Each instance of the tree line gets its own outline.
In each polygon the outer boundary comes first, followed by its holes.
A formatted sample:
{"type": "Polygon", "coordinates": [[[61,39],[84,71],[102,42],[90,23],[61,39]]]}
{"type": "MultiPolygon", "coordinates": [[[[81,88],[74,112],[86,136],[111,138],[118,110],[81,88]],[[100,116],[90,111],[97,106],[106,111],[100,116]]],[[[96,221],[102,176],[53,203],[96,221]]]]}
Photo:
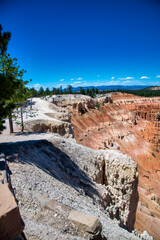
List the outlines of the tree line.
{"type": "Polygon", "coordinates": [[[80,91],[74,91],[72,90],[72,86],[70,85],[67,86],[69,87],[62,89],[62,86],[61,86],[58,88],[53,88],[51,91],[48,87],[45,89],[42,87],[41,86],[39,90],[36,90],[33,86],[33,88],[28,89],[29,93],[30,96],[35,97],[44,97],[50,95],[48,96],[54,95],[71,94],[81,94],[91,96],[93,98],[99,93],[98,89],[93,87],[94,88],[89,89],[88,87],[86,90],[84,88],[80,87],[80,91]]]}
{"type": "Polygon", "coordinates": [[[132,94],[137,96],[148,97],[159,97],[160,95],[160,90],[151,90],[147,89],[133,90],[124,90],[119,89],[115,90],[110,90],[104,91],[106,90],[101,91],[101,94],[104,94],[112,92],[116,92],[125,93],[132,94]]]}
{"type": "Polygon", "coordinates": [[[98,88],[94,88],[94,87],[90,89],[90,88],[85,89],[82,87],[80,87],[80,91],[74,91],[73,92],[71,84],[67,86],[69,87],[62,89],[62,85],[58,88],[54,88],[51,90],[48,88],[44,89],[42,86],[39,90],[37,90],[34,88],[32,88],[28,89],[29,93],[30,96],[35,97],[44,97],[48,95],[50,96],[52,95],[71,94],[79,94],[91,96],[93,99],[98,93],[101,94],[105,94],[113,92],[118,92],[131,94],[144,97],[153,97],[160,96],[160,90],[150,90],[146,89],[136,90],[123,90],[119,89],[115,90],[114,89],[108,90],[98,90],[98,88]]]}

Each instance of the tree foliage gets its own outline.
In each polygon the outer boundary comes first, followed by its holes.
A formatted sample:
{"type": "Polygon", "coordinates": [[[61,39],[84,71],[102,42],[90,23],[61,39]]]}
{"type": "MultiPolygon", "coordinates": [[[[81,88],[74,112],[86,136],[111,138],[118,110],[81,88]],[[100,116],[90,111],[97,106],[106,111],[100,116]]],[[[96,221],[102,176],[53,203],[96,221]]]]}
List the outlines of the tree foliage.
{"type": "Polygon", "coordinates": [[[0,24],[0,87],[1,85],[0,92],[0,131],[1,133],[4,128],[4,120],[8,115],[8,117],[10,121],[11,132],[13,131],[12,118],[12,111],[15,107],[18,102],[22,103],[27,96],[27,90],[25,86],[28,82],[27,81],[23,81],[23,76],[26,71],[22,69],[21,71],[20,68],[17,63],[17,59],[15,58],[11,58],[9,54],[6,53],[7,49],[8,41],[10,40],[11,34],[8,32],[3,32],[2,34],[2,27],[0,24]]]}
{"type": "Polygon", "coordinates": [[[68,85],[67,89],[69,94],[72,94],[72,85],[68,85]]]}
{"type": "Polygon", "coordinates": [[[6,52],[7,50],[8,43],[11,37],[11,33],[9,32],[2,32],[3,29],[1,23],[0,25],[0,52],[3,56],[6,52]]]}
{"type": "Polygon", "coordinates": [[[34,88],[29,89],[30,94],[32,97],[36,97],[36,96],[40,97],[44,97],[48,95],[53,95],[70,94],[79,94],[91,96],[93,99],[98,93],[99,92],[97,88],[96,89],[94,88],[90,88],[92,89],[87,88],[86,90],[82,87],[80,87],[80,91],[78,92],[74,92],[73,89],[72,85],[68,85],[67,88],[62,89],[62,86],[61,86],[58,88],[53,87],[52,91],[51,89],[50,91],[47,87],[45,91],[42,86],[38,91],[34,88]]]}

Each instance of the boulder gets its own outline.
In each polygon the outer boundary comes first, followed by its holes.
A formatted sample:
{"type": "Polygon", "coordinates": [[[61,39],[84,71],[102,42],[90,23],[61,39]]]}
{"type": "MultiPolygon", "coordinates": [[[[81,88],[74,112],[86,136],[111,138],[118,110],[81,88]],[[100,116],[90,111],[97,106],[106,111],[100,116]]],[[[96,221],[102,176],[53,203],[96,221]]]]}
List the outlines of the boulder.
{"type": "Polygon", "coordinates": [[[61,135],[62,136],[67,136],[65,137],[72,136],[73,136],[73,129],[70,123],[66,122],[59,121],[54,119],[55,120],[38,119],[36,120],[26,121],[24,124],[25,131],[26,130],[30,132],[48,132],[57,133],[61,135]]]}
{"type": "Polygon", "coordinates": [[[69,214],[68,219],[72,222],[78,227],[81,232],[85,232],[95,234],[99,232],[101,232],[102,228],[101,224],[98,218],[96,217],[87,215],[81,212],[75,210],[71,210],[71,212],[69,214]]]}
{"type": "Polygon", "coordinates": [[[49,209],[50,210],[61,214],[65,214],[65,213],[70,211],[72,209],[67,206],[62,204],[61,204],[57,201],[53,199],[50,200],[50,201],[46,203],[45,208],[49,209]]]}
{"type": "Polygon", "coordinates": [[[1,184],[0,187],[0,239],[3,240],[8,240],[12,239],[16,237],[22,233],[24,228],[24,224],[21,218],[18,206],[17,205],[14,197],[9,189],[8,184],[1,184]]]}

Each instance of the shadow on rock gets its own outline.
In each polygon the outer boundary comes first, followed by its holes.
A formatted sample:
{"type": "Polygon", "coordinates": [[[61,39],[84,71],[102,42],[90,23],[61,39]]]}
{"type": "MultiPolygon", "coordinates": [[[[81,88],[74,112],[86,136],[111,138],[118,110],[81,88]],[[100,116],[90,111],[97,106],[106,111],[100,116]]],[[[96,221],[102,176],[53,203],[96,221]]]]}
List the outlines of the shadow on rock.
{"type": "Polygon", "coordinates": [[[73,187],[78,191],[83,191],[83,193],[93,198],[94,198],[94,194],[95,195],[99,196],[99,194],[95,188],[94,184],[91,180],[72,160],[68,155],[56,147],[51,143],[46,140],[30,140],[32,141],[27,141],[12,143],[4,143],[0,144],[0,151],[5,154],[7,162],[20,162],[24,164],[29,164],[34,165],[53,177],[62,182],[73,187]]]}

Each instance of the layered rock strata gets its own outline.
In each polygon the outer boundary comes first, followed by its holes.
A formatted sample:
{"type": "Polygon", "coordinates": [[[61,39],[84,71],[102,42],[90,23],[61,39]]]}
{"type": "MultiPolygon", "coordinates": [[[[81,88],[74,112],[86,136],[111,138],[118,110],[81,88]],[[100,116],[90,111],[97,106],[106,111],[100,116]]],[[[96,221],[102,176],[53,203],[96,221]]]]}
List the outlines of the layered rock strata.
{"type": "Polygon", "coordinates": [[[160,234],[159,229],[160,229],[159,210],[156,203],[152,201],[153,208],[150,204],[147,210],[143,210],[148,203],[146,197],[147,197],[154,193],[159,199],[160,195],[159,181],[160,183],[160,164],[159,160],[160,156],[160,151],[159,147],[160,139],[159,119],[160,105],[160,98],[147,98],[137,97],[133,95],[125,94],[114,94],[110,97],[112,98],[112,103],[100,103],[99,109],[92,109],[83,114],[81,112],[77,113],[72,107],[71,112],[71,121],[74,127],[74,135],[77,142],[85,146],[95,149],[117,149],[130,156],[138,163],[139,180],[140,203],[143,208],[138,207],[136,226],[138,230],[142,231],[146,229],[145,221],[150,218],[150,223],[156,219],[157,225],[156,229],[149,226],[147,231],[157,239],[160,234]],[[141,214],[142,210],[144,214],[141,214]]]}

